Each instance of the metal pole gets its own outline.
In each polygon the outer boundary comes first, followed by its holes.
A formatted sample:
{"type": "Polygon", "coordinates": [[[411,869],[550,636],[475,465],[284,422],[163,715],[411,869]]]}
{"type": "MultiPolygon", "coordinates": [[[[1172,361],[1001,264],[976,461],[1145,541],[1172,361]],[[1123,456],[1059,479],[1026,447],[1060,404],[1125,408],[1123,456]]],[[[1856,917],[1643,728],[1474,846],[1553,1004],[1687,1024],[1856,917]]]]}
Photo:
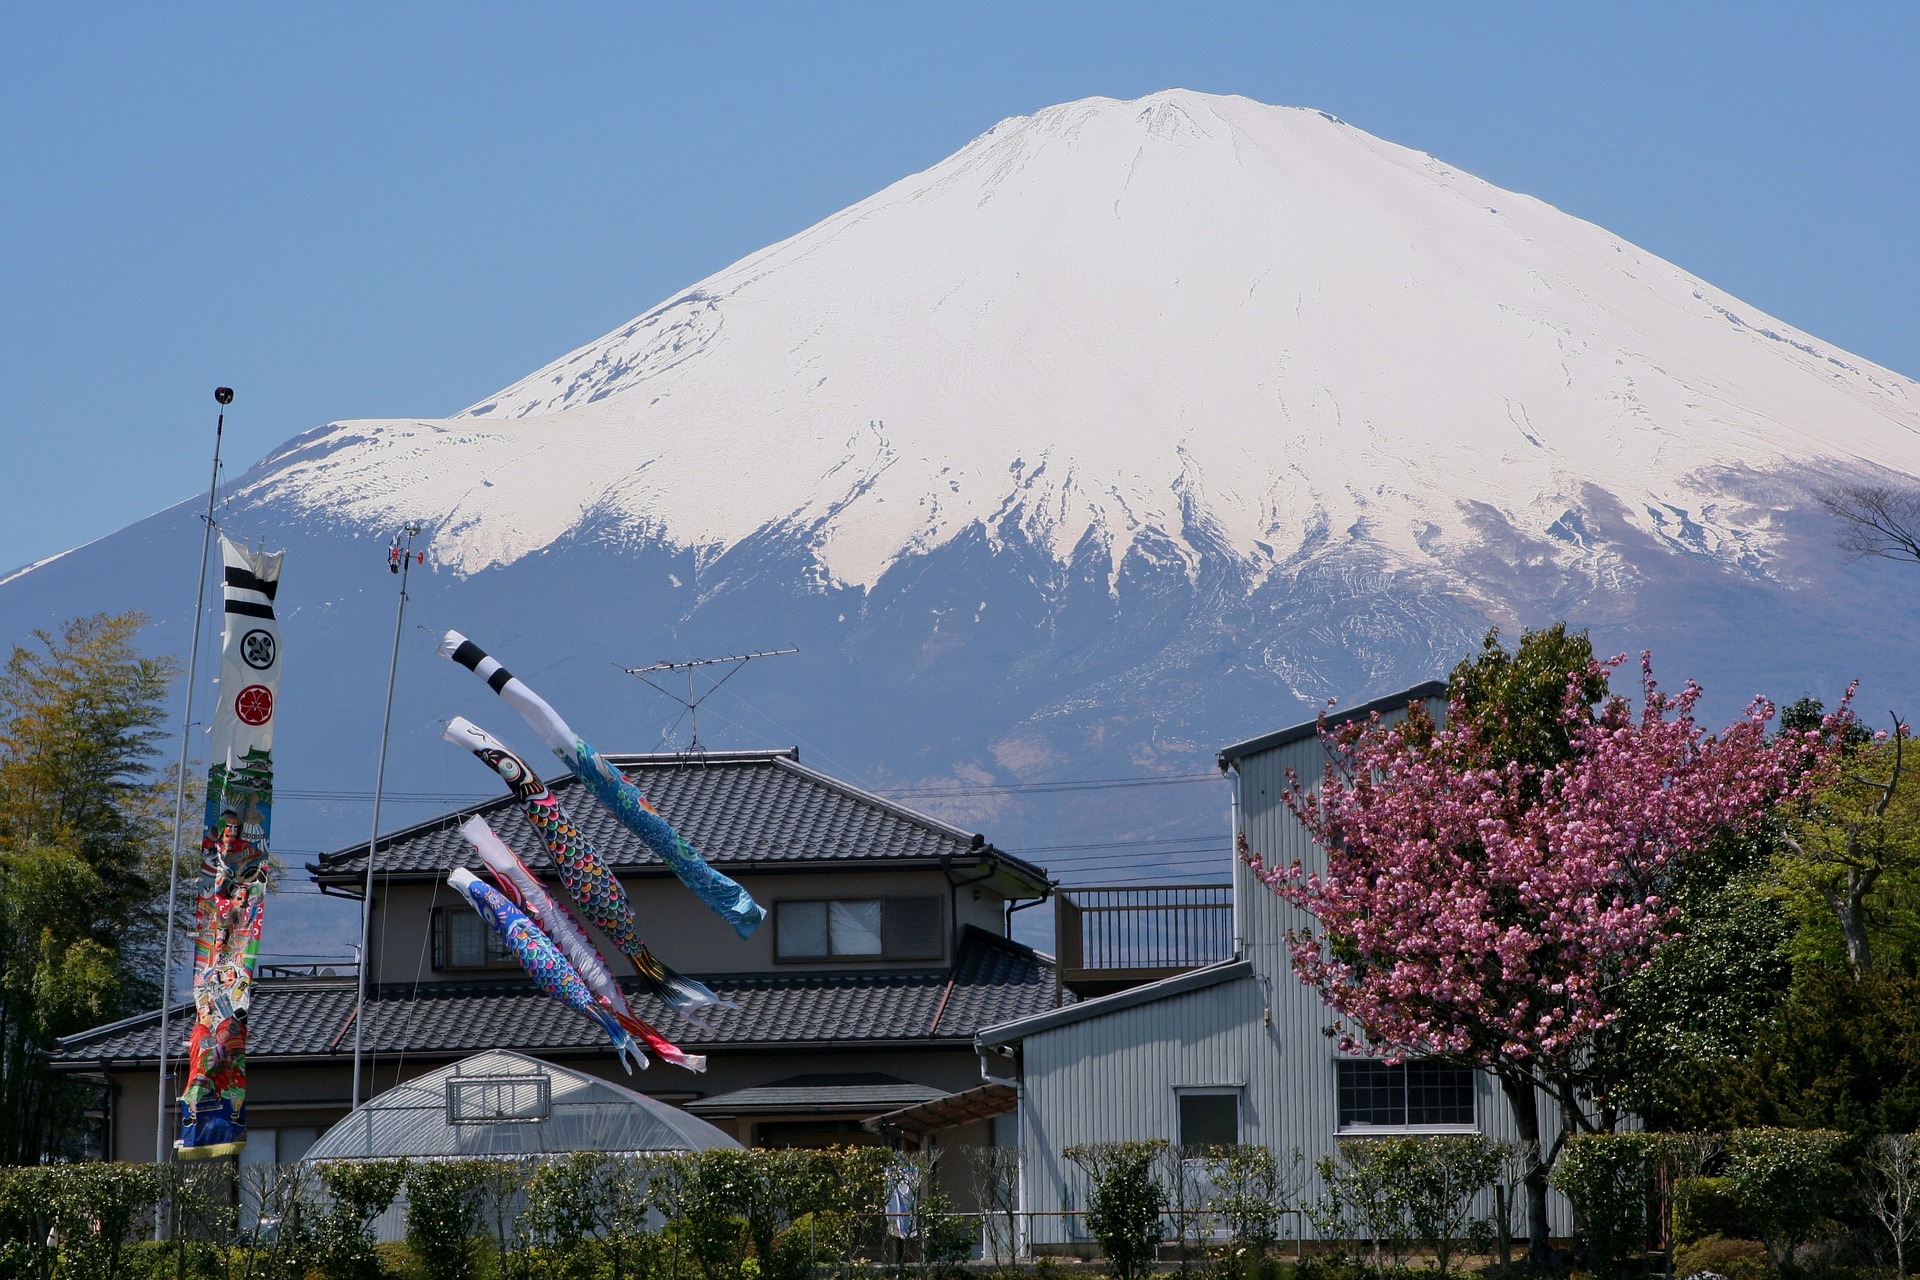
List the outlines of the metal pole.
{"type": "MultiPolygon", "coordinates": [[[[186,676],[177,767],[177,782],[168,886],[167,919],[163,956],[162,995],[159,1030],[156,1123],[156,1164],[166,1164],[170,1158],[170,1145],[166,1140],[169,1105],[169,1050],[171,983],[176,928],[178,875],[185,806],[193,698],[196,687],[208,556],[213,531],[224,423],[224,406],[232,402],[232,389],[223,387],[215,389],[216,402],[222,406],[217,415],[215,444],[206,513],[203,518],[203,536],[193,614],[189,661],[186,676]]],[[[164,1220],[156,1216],[156,1238],[162,1238],[164,1220]]]]}
{"type": "Polygon", "coordinates": [[[400,582],[373,801],[372,821],[365,872],[358,970],[358,987],[354,1018],[354,1044],[351,1107],[357,1111],[361,1096],[362,1054],[366,996],[368,984],[370,933],[374,892],[375,848],[380,830],[380,815],[398,657],[405,612],[414,538],[420,531],[420,525],[409,523],[403,530],[405,542],[397,534],[390,550],[390,567],[400,576],[400,582]]]}

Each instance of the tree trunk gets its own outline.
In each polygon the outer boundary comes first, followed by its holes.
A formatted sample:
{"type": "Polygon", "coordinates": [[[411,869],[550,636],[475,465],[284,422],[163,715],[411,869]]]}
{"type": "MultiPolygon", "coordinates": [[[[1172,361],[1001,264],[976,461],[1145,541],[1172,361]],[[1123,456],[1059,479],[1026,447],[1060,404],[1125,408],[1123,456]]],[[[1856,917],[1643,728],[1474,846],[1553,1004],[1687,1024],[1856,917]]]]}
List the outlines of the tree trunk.
{"type": "Polygon", "coordinates": [[[1528,1260],[1541,1266],[1547,1262],[1550,1250],[1550,1228],[1548,1218],[1548,1168],[1543,1158],[1545,1147],[1541,1136],[1537,1095],[1532,1079],[1513,1078],[1502,1072],[1497,1076],[1509,1103],[1519,1139],[1527,1149],[1527,1169],[1524,1179],[1527,1201],[1529,1241],[1528,1260]]]}
{"type": "Polygon", "coordinates": [[[1843,893],[1833,895],[1832,902],[1841,926],[1849,963],[1856,979],[1864,977],[1871,967],[1871,951],[1865,925],[1864,899],[1871,892],[1878,874],[1865,869],[1849,868],[1846,874],[1846,884],[1843,893]]]}

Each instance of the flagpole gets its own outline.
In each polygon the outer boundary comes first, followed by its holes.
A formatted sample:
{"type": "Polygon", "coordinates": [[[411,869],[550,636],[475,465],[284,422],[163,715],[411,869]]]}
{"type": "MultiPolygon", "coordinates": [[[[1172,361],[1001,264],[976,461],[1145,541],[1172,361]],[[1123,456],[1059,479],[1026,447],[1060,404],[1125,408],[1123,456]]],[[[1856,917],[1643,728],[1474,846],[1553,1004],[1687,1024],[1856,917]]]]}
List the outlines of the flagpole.
{"type": "MultiPolygon", "coordinates": [[[[184,820],[193,700],[196,688],[207,565],[213,531],[224,424],[224,407],[232,402],[233,390],[220,386],[213,392],[220,409],[217,416],[216,435],[193,612],[189,660],[186,675],[177,766],[177,781],[168,885],[167,918],[162,969],[162,995],[159,1030],[156,1124],[156,1164],[169,1162],[171,1147],[166,1140],[169,1105],[169,1030],[178,894],[178,876],[184,820]]],[[[156,1238],[162,1237],[164,1221],[156,1220],[156,1238]]]]}
{"type": "Polygon", "coordinates": [[[372,824],[365,871],[358,966],[358,986],[354,1016],[354,1040],[351,1109],[357,1111],[361,1099],[363,1034],[365,1021],[364,1010],[368,985],[370,934],[374,893],[375,848],[380,831],[381,805],[398,659],[407,600],[410,569],[414,563],[413,540],[420,532],[419,524],[409,523],[403,529],[405,544],[397,534],[389,550],[389,567],[400,579],[389,674],[387,685],[373,801],[372,824]]]}

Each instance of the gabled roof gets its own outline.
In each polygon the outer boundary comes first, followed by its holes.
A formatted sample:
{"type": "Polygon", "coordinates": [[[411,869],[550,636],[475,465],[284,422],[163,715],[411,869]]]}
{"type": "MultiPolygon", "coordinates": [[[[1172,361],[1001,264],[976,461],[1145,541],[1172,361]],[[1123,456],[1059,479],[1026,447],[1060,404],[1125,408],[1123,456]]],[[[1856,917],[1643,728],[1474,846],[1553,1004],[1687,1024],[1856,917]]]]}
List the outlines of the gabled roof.
{"type": "MultiPolygon", "coordinates": [[[[982,1024],[1011,1020],[1052,1007],[1056,995],[1052,962],[1023,945],[969,926],[952,969],[702,976],[707,985],[740,1008],[703,1011],[697,1020],[676,1013],[651,997],[628,989],[636,1014],[691,1051],[748,1046],[798,1047],[871,1043],[880,1048],[968,1044],[982,1024]]],[[[522,976],[487,982],[381,986],[366,1006],[365,1049],[372,1054],[448,1058],[496,1048],[534,1053],[591,1054],[608,1049],[604,1035],[586,1018],[540,993],[522,976]]],[[[352,1052],[353,983],[261,983],[255,988],[249,1019],[249,1061],[338,1059],[352,1052]]],[[[50,1058],[57,1069],[93,1070],[105,1059],[123,1066],[155,1062],[159,1015],[157,1010],[62,1039],[50,1058]]],[[[171,1021],[176,1053],[184,1053],[193,1011],[185,1004],[171,1021]]]]}
{"type": "MultiPolygon", "coordinates": [[[[735,868],[914,864],[997,867],[1010,890],[1040,895],[1049,881],[1043,868],[992,847],[985,839],[800,764],[796,751],[709,752],[702,755],[615,755],[606,758],[628,775],[661,813],[710,863],[735,868]]],[[[481,867],[457,828],[470,814],[482,815],[529,866],[539,870],[552,864],[510,797],[502,796],[382,837],[376,845],[379,870],[383,875],[437,877],[457,866],[481,867]]],[[[665,870],[665,865],[568,774],[547,780],[557,798],[607,863],[624,871],[665,870]]],[[[324,887],[355,889],[365,873],[365,844],[324,855],[307,869],[324,887]]]]}
{"type": "MultiPolygon", "coordinates": [[[[1326,716],[1326,724],[1331,727],[1379,713],[1383,716],[1405,710],[1411,702],[1446,698],[1448,685],[1442,680],[1428,680],[1401,692],[1384,696],[1358,706],[1339,710],[1326,716]]],[[[1316,736],[1321,721],[1317,718],[1220,749],[1216,755],[1217,766],[1223,771],[1244,757],[1316,736]]]]}
{"type": "Polygon", "coordinates": [[[1070,1005],[1036,1012],[1016,1019],[983,1027],[975,1037],[976,1047],[984,1052],[998,1046],[1016,1043],[1028,1036],[1073,1023],[1098,1018],[1112,1013],[1252,976],[1252,963],[1244,958],[1236,958],[1105,996],[1082,1000],[1070,1005]]]}

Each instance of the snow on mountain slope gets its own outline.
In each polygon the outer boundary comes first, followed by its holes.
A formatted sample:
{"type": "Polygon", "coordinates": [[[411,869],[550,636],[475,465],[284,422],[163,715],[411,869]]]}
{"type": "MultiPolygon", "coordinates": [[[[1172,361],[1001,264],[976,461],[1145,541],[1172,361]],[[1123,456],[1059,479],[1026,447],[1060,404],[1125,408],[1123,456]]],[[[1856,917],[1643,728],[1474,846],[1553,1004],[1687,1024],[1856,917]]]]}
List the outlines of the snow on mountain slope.
{"type": "Polygon", "coordinates": [[[1813,471],[1866,465],[1920,474],[1920,385],[1829,347],[1594,226],[1316,112],[1172,90],[1133,102],[1093,98],[1003,122],[953,156],[736,265],[448,420],[339,422],[302,437],[256,472],[246,495],[374,526],[425,517],[438,562],[463,574],[510,563],[584,527],[714,556],[767,529],[807,544],[831,582],[870,587],[900,556],[941,546],[969,528],[1042,546],[1059,563],[1095,556],[1112,578],[1145,531],[1192,564],[1215,547],[1239,561],[1251,581],[1328,548],[1362,548],[1389,565],[1433,569],[1480,595],[1456,566],[1489,539],[1519,538],[1594,583],[1632,570],[1598,529],[1621,521],[1675,550],[1703,554],[1745,573],[1768,571],[1779,509],[1813,471]]]}

